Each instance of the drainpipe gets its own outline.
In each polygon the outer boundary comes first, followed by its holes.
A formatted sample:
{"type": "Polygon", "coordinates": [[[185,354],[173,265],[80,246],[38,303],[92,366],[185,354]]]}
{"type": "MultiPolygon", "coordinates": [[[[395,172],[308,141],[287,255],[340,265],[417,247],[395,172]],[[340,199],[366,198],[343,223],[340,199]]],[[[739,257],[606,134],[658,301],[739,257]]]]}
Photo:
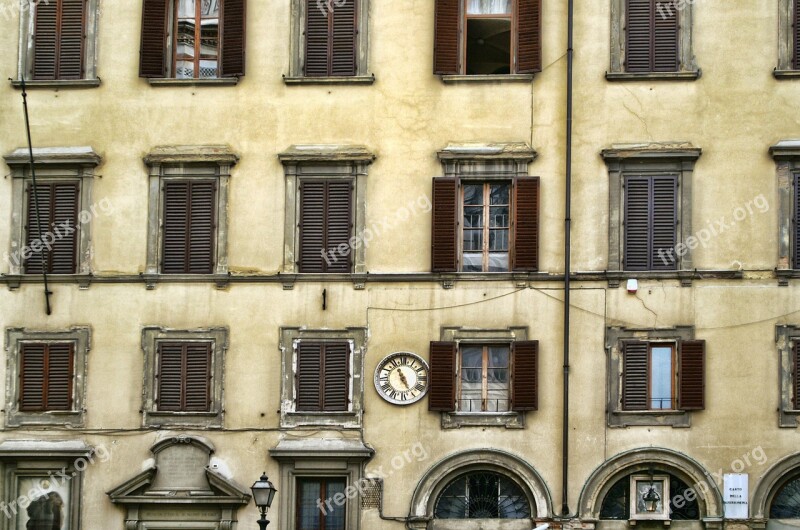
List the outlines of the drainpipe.
{"type": "Polygon", "coordinates": [[[568,497],[569,430],[569,394],[570,320],[570,269],[571,235],[572,136],[573,94],[573,54],[574,0],[568,0],[568,36],[567,59],[567,92],[566,115],[566,161],[565,184],[565,230],[564,239],[565,243],[564,252],[564,309],[563,342],[564,346],[563,357],[563,414],[562,437],[562,502],[561,515],[566,518],[569,514],[568,497]]]}

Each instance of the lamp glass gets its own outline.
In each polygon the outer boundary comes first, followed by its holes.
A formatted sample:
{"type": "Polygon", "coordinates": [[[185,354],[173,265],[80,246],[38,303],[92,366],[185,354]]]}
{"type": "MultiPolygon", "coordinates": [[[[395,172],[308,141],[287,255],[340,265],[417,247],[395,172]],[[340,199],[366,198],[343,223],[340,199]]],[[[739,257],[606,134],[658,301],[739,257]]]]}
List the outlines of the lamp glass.
{"type": "Polygon", "coordinates": [[[255,504],[260,508],[264,508],[268,509],[272,503],[277,490],[273,484],[269,480],[266,474],[262,474],[261,478],[252,485],[251,489],[255,504]]]}

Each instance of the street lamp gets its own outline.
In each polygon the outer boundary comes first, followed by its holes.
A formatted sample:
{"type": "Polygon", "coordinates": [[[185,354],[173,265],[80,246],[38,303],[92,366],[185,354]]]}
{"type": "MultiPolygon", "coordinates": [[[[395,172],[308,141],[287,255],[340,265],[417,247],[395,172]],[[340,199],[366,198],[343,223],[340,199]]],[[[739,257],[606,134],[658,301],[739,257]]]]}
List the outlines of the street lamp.
{"type": "Polygon", "coordinates": [[[261,517],[258,523],[261,530],[265,530],[270,521],[266,519],[266,514],[272,503],[277,490],[269,480],[265,472],[264,472],[258,481],[254,483],[251,489],[255,504],[259,508],[261,517]]]}
{"type": "Polygon", "coordinates": [[[644,502],[646,511],[651,513],[656,511],[657,505],[661,499],[659,495],[651,483],[647,492],[643,495],[642,499],[644,502]]]}

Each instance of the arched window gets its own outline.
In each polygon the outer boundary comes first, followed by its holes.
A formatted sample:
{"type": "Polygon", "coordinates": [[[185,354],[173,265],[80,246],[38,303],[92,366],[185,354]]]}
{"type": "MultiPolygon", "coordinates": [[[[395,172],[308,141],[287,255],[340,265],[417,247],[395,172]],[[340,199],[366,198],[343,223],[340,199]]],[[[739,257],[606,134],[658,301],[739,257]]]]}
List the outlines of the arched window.
{"type": "Polygon", "coordinates": [[[782,485],[773,499],[770,508],[770,518],[781,518],[785,519],[794,518],[800,518],[800,476],[795,476],[788,480],[782,485]]]}
{"type": "Polygon", "coordinates": [[[531,514],[531,507],[527,497],[519,485],[506,476],[494,472],[480,471],[463,474],[453,480],[446,486],[437,499],[435,507],[435,517],[441,519],[495,519],[499,518],[512,519],[530,518],[531,514]]]}
{"type": "MultiPolygon", "coordinates": [[[[699,520],[699,508],[696,498],[697,492],[683,481],[674,475],[669,474],[669,520],[699,520]]],[[[631,475],[626,475],[617,481],[609,490],[602,502],[600,514],[600,519],[621,520],[631,519],[630,508],[631,475]]]]}

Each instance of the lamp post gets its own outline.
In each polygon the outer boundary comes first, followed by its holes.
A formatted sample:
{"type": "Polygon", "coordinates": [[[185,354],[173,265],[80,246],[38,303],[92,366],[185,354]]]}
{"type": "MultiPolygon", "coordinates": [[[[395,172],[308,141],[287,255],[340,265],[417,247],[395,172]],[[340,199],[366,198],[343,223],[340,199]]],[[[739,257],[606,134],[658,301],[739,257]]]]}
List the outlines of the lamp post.
{"type": "Polygon", "coordinates": [[[255,482],[251,488],[252,493],[255,504],[259,508],[261,517],[258,522],[260,530],[265,530],[270,521],[266,519],[266,514],[272,503],[277,490],[269,480],[265,472],[261,476],[259,480],[255,482]]]}

